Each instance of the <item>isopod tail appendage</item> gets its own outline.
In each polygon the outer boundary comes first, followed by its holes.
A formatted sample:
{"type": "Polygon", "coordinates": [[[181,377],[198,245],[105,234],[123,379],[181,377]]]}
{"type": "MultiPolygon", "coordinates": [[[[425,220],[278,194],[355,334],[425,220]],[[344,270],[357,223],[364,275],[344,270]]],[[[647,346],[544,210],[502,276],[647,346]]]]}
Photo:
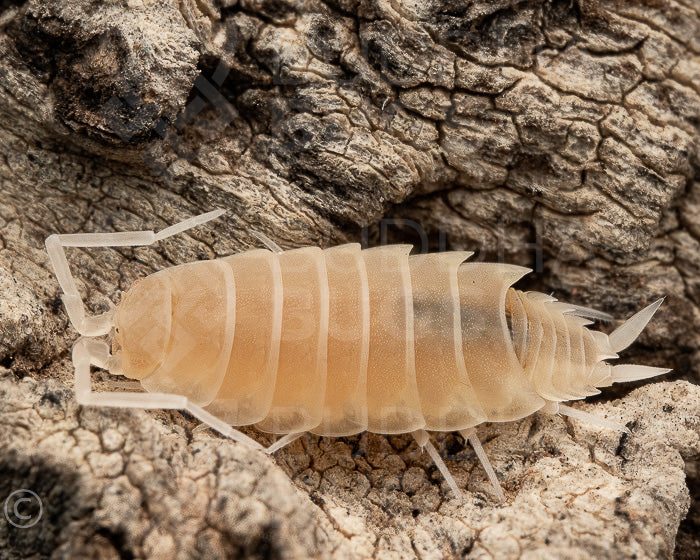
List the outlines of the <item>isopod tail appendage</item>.
{"type": "Polygon", "coordinates": [[[600,393],[598,388],[609,386],[613,383],[647,378],[667,373],[666,369],[632,365],[613,366],[606,361],[618,359],[618,352],[628,347],[643,330],[663,300],[658,300],[630,318],[610,335],[586,328],[591,324],[587,319],[607,320],[610,316],[602,312],[557,301],[550,296],[536,292],[523,292],[511,289],[506,300],[506,310],[510,321],[513,344],[519,360],[539,394],[549,402],[559,402],[583,398],[600,393]]]}
{"type": "Polygon", "coordinates": [[[641,333],[664,300],[664,297],[660,299],[638,312],[627,320],[619,327],[609,335],[609,341],[612,348],[615,352],[619,352],[629,347],[641,333]]]}
{"type": "Polygon", "coordinates": [[[668,373],[671,369],[652,367],[634,364],[622,364],[613,366],[603,360],[614,359],[618,357],[617,353],[627,348],[639,336],[663,301],[663,297],[632,316],[609,335],[599,332],[592,331],[590,334],[594,336],[598,362],[591,373],[590,383],[597,387],[609,386],[614,383],[642,380],[668,373]]]}
{"type": "Polygon", "coordinates": [[[613,383],[634,381],[646,379],[662,375],[671,371],[671,369],[662,368],[631,364],[622,364],[613,366],[611,375],[613,383]]]}

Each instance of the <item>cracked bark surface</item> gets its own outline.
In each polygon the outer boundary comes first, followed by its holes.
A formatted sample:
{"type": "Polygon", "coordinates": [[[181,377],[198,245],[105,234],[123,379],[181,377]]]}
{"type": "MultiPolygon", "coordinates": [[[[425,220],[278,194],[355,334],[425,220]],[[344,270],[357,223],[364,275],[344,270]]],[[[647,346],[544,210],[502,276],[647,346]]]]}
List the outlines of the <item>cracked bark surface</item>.
{"type": "MultiPolygon", "coordinates": [[[[102,3],[56,1],[0,2],[0,340],[3,496],[16,488],[40,488],[47,509],[42,522],[24,532],[0,524],[1,556],[194,557],[442,557],[672,557],[677,527],[689,506],[681,456],[692,483],[698,488],[700,343],[700,6],[692,0],[645,2],[399,2],[338,0],[323,2],[223,0],[102,3]],[[286,247],[357,240],[424,241],[421,247],[477,250],[476,259],[504,260],[536,269],[526,284],[566,300],[626,316],[662,294],[669,299],[625,360],[676,368],[671,381],[607,392],[585,407],[632,422],[629,438],[544,416],[479,429],[510,499],[503,507],[494,504],[480,468],[457,436],[445,436],[442,451],[469,497],[462,506],[452,501],[434,469],[406,438],[370,436],[332,440],[306,439],[279,453],[276,461],[210,434],[179,413],[79,409],[73,402],[69,349],[77,334],[69,327],[42,244],[49,233],[159,229],[214,206],[231,210],[220,222],[149,248],[70,251],[77,283],[94,311],[117,298],[135,279],[172,264],[228,254],[257,245],[247,229],[262,231],[286,247]]],[[[693,557],[699,515],[693,509],[679,537],[677,557],[693,557]]],[[[95,373],[97,387],[109,387],[108,377],[95,373]]]]}

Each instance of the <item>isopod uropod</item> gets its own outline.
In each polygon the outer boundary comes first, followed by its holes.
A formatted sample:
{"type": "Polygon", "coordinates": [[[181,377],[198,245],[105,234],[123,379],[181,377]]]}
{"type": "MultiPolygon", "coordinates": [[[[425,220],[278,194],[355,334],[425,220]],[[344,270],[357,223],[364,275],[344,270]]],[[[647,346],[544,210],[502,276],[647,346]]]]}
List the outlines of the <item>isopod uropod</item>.
{"type": "Polygon", "coordinates": [[[267,247],[218,259],[194,262],[166,269],[134,282],[118,306],[101,315],[87,316],[62,248],[147,245],[214,219],[224,212],[218,209],[156,232],[148,231],[117,233],[52,235],[45,241],[70,321],[82,336],[74,345],[75,395],[80,404],[124,407],[184,409],[222,434],[263,450],[257,442],[232,427],[253,424],[263,431],[285,435],[264,451],[272,453],[307,431],[324,436],[345,436],[367,431],[384,434],[410,433],[427,450],[457,497],[461,492],[430,440],[426,431],[457,431],[472,444],[501,500],[504,495],[473,428],[481,423],[515,421],[540,410],[577,417],[607,428],[626,430],[623,425],[559,404],[598,393],[598,387],[660,375],[670,370],[636,365],[610,365],[606,363],[636,339],[661,303],[660,299],[631,317],[610,335],[588,329],[589,319],[613,319],[597,310],[561,303],[543,293],[518,291],[510,286],[530,270],[507,264],[464,262],[472,253],[456,252],[410,255],[409,245],[391,245],[362,250],[357,243],[324,249],[307,247],[285,251],[257,233],[267,247]],[[90,391],[90,365],[140,381],[147,393],[90,391]],[[107,342],[94,338],[114,332],[111,353],[107,342]]]}

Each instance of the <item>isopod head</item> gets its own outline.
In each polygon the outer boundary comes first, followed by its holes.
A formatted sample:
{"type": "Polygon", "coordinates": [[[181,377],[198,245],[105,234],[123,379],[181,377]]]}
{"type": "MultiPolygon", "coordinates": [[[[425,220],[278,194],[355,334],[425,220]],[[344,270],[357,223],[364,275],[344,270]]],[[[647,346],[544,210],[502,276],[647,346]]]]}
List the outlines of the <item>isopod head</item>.
{"type": "Polygon", "coordinates": [[[116,332],[113,342],[113,355],[120,355],[123,372],[127,377],[140,380],[146,377],[158,369],[165,359],[168,341],[170,336],[172,312],[171,307],[171,289],[168,276],[156,274],[136,281],[125,294],[117,310],[115,321],[116,332]]]}

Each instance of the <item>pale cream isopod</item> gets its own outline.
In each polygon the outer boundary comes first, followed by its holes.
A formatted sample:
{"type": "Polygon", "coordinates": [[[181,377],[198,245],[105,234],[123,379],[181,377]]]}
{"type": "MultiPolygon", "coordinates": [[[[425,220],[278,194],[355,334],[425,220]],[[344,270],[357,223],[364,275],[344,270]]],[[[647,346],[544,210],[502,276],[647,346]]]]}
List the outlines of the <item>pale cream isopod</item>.
{"type": "Polygon", "coordinates": [[[635,340],[660,305],[661,299],[639,312],[609,335],[588,329],[589,318],[611,320],[609,315],[591,309],[561,303],[542,293],[520,291],[510,287],[530,269],[506,264],[465,262],[472,253],[456,252],[410,255],[410,245],[391,245],[362,250],[357,243],[322,249],[311,246],[282,252],[273,242],[257,234],[268,247],[218,259],[189,263],[166,269],[134,282],[117,307],[100,316],[87,316],[67,263],[63,247],[147,245],[218,217],[224,211],[214,211],[185,221],[159,232],[51,235],[45,242],[70,320],[82,336],[73,349],[76,398],[80,404],[124,407],[185,409],[206,424],[232,439],[263,449],[258,443],[231,426],[254,425],[261,430],[284,436],[264,451],[272,453],[306,432],[327,436],[345,436],[367,431],[384,434],[411,433],[428,452],[457,496],[461,495],[458,486],[429,439],[427,431],[457,431],[472,444],[501,500],[503,493],[473,428],[481,423],[519,420],[539,410],[572,416],[609,428],[627,430],[623,425],[559,404],[598,393],[598,387],[660,375],[670,370],[634,365],[612,366],[606,363],[635,340]],[[90,391],[91,364],[139,381],[147,393],[90,391]],[[114,332],[111,352],[107,342],[95,338],[114,332]]]}

